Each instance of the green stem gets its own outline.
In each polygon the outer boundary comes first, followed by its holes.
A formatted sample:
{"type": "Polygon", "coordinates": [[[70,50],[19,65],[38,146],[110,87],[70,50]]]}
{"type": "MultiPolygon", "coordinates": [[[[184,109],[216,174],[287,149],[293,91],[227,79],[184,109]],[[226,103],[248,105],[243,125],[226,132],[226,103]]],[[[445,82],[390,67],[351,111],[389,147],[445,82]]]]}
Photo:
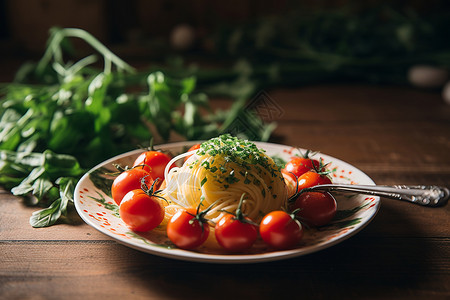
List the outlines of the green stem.
{"type": "Polygon", "coordinates": [[[37,73],[42,73],[53,57],[57,63],[63,64],[61,46],[62,41],[66,38],[71,37],[80,38],[91,46],[100,53],[101,53],[105,61],[104,73],[110,73],[112,68],[113,63],[118,69],[134,73],[136,70],[112,52],[97,39],[89,33],[84,30],[75,28],[65,28],[63,29],[58,29],[54,30],[49,40],[49,44],[45,53],[41,60],[39,62],[37,68],[37,73]]]}

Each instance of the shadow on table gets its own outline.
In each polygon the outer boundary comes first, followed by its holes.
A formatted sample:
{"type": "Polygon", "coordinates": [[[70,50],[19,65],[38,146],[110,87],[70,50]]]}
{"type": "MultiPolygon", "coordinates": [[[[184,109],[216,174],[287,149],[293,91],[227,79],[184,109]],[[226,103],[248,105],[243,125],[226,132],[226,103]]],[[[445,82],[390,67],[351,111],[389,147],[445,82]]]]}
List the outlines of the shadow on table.
{"type": "MultiPolygon", "coordinates": [[[[424,259],[431,250],[426,240],[418,238],[387,236],[380,236],[377,229],[372,226],[380,226],[375,223],[353,237],[340,244],[319,252],[297,258],[274,262],[253,264],[233,264],[229,265],[186,262],[166,259],[139,252],[128,254],[141,269],[136,279],[143,289],[147,288],[168,298],[199,299],[258,299],[286,298],[290,296],[322,298],[333,297],[399,295],[407,289],[415,290],[423,282],[427,280],[428,266],[424,259]]],[[[420,236],[420,224],[414,224],[404,217],[402,224],[411,231],[411,236],[420,236]]],[[[381,213],[396,218],[396,224],[402,217],[401,212],[391,211],[393,207],[382,207],[381,213]]],[[[384,221],[390,221],[384,215],[384,221]]],[[[133,250],[124,248],[124,252],[133,250]]]]}

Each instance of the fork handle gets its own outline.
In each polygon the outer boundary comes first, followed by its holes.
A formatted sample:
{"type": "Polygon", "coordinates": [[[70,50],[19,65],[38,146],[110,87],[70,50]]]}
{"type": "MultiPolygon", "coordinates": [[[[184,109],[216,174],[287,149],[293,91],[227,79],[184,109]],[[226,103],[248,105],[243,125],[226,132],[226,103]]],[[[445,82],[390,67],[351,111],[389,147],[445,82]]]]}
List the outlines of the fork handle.
{"type": "Polygon", "coordinates": [[[424,206],[436,207],[445,205],[450,195],[449,189],[445,187],[420,185],[414,186],[399,185],[389,186],[365,185],[332,184],[326,184],[322,185],[318,185],[310,188],[307,190],[314,191],[318,190],[329,191],[337,191],[358,193],[383,197],[393,199],[406,201],[424,206]]]}

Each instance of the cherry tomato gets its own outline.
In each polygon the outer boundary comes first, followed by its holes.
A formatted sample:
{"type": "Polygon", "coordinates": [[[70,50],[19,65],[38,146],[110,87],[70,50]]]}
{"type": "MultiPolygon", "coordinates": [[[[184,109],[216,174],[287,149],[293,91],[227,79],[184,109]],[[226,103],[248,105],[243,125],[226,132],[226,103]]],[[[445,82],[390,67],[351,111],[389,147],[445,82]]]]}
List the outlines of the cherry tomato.
{"type": "Polygon", "coordinates": [[[201,245],[205,242],[208,237],[210,230],[209,224],[201,216],[199,217],[196,209],[191,208],[186,210],[179,210],[170,220],[167,226],[167,235],[172,242],[178,247],[184,249],[193,249],[201,245]]]}
{"type": "Polygon", "coordinates": [[[330,178],[326,175],[320,172],[319,173],[315,171],[309,171],[305,173],[298,177],[298,191],[302,190],[302,189],[311,187],[317,185],[327,184],[331,184],[332,183],[330,178]]]}
{"type": "Polygon", "coordinates": [[[187,152],[193,151],[199,149],[201,145],[202,144],[196,144],[192,146],[187,152]]]}
{"type": "Polygon", "coordinates": [[[145,182],[149,187],[153,182],[153,180],[149,173],[142,168],[137,168],[133,168],[129,170],[123,172],[115,178],[111,187],[111,192],[113,200],[115,201],[117,205],[120,205],[122,199],[129,191],[141,188],[141,182],[144,177],[145,182]]]}
{"type": "MultiPolygon", "coordinates": [[[[196,144],[192,146],[192,148],[191,146],[187,152],[193,151],[199,149],[201,145],[202,144],[196,144]]],[[[190,156],[186,156],[184,160],[186,161],[188,158],[192,156],[193,155],[188,155],[190,156]]]]}
{"type": "Polygon", "coordinates": [[[318,160],[314,160],[310,158],[306,157],[295,157],[290,161],[286,164],[285,168],[281,171],[283,172],[290,175],[293,179],[296,179],[303,174],[311,170],[318,169],[320,164],[318,160]]]}
{"type": "Polygon", "coordinates": [[[303,236],[304,231],[302,226],[299,221],[296,220],[294,216],[287,213],[283,211],[272,211],[264,217],[261,222],[259,230],[261,238],[269,245],[277,249],[286,249],[294,246],[299,243],[303,236]]]}
{"type": "Polygon", "coordinates": [[[120,216],[125,223],[133,230],[143,232],[151,230],[158,226],[162,222],[165,213],[164,208],[158,199],[154,196],[150,195],[138,188],[127,193],[120,204],[119,211],[120,216]]]}
{"type": "Polygon", "coordinates": [[[225,249],[232,252],[237,252],[242,251],[251,247],[258,237],[258,233],[257,226],[254,225],[249,218],[246,218],[242,221],[235,216],[231,214],[227,214],[216,224],[215,229],[215,236],[219,244],[225,249]]]}
{"type": "MultiPolygon", "coordinates": [[[[146,151],[137,157],[133,165],[134,166],[138,166],[143,165],[143,169],[147,171],[154,179],[159,178],[161,183],[164,179],[164,173],[166,166],[172,158],[168,155],[164,153],[157,151],[146,151]]],[[[174,165],[170,167],[171,169],[174,165]]]]}
{"type": "Polygon", "coordinates": [[[292,210],[299,209],[299,210],[296,214],[300,219],[308,225],[313,226],[322,226],[328,224],[332,220],[336,213],[337,208],[337,204],[335,200],[329,193],[317,192],[306,192],[300,194],[293,205],[292,210]]]}

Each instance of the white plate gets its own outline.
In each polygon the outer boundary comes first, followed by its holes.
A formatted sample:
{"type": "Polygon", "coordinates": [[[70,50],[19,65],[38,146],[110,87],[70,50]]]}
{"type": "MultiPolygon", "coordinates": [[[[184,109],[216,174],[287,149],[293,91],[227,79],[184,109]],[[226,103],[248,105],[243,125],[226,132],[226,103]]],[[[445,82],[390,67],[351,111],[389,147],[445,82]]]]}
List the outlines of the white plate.
{"type": "MultiPolygon", "coordinates": [[[[189,261],[219,263],[249,263],[280,260],[312,253],[339,243],[360,231],[373,219],[379,209],[380,201],[379,197],[360,195],[335,195],[338,202],[338,211],[332,223],[318,229],[306,229],[304,237],[300,244],[294,249],[278,251],[267,248],[260,240],[249,252],[241,254],[229,254],[207,242],[205,246],[193,251],[178,249],[172,244],[163,231],[154,230],[144,234],[137,234],[129,229],[114,210],[117,206],[108,194],[108,190],[111,178],[94,175],[104,168],[115,171],[113,164],[127,165],[131,167],[136,157],[144,150],[135,150],[112,158],[96,166],[81,178],[76,187],[74,200],[77,212],[86,223],[103,233],[121,243],[132,248],[159,256],[189,261]]],[[[350,183],[374,185],[373,180],[360,170],[349,164],[340,160],[324,154],[317,154],[316,157],[322,157],[325,163],[329,163],[329,169],[333,171],[331,175],[334,183],[350,183]]],[[[297,149],[287,146],[275,144],[256,142],[257,146],[266,150],[267,155],[280,157],[288,161],[294,154],[298,153],[297,149]]],[[[196,142],[183,142],[161,145],[156,148],[178,154],[183,152],[196,142]]]]}

